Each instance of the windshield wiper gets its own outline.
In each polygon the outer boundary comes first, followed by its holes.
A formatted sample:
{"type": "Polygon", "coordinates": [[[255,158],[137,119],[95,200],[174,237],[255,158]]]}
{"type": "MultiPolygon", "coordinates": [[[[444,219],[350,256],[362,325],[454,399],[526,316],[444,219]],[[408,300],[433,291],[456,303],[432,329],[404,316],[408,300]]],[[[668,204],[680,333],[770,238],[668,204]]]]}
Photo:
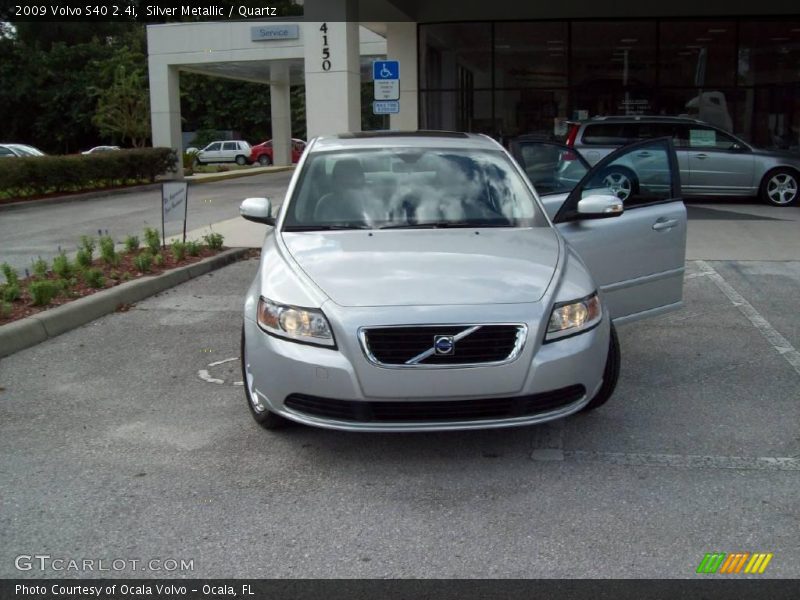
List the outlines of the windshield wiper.
{"type": "Polygon", "coordinates": [[[324,231],[335,230],[347,230],[368,229],[372,229],[365,225],[356,225],[350,224],[348,225],[289,225],[284,227],[282,231],[291,232],[324,231]]]}
{"type": "Polygon", "coordinates": [[[379,229],[421,229],[444,228],[478,228],[501,227],[510,227],[515,226],[511,223],[507,222],[494,223],[490,222],[460,221],[443,221],[443,222],[408,224],[388,225],[380,227],[379,229]]]}

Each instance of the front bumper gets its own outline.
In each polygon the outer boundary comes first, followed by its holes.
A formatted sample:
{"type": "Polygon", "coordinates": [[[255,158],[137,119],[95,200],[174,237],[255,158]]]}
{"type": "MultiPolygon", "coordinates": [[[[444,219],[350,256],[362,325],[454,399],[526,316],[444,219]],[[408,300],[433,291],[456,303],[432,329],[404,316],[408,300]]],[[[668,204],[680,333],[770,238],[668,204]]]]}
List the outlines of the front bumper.
{"type": "Polygon", "coordinates": [[[499,366],[437,369],[386,369],[369,363],[358,345],[356,330],[350,334],[333,324],[339,348],[335,350],[292,342],[266,334],[249,318],[245,319],[245,357],[249,392],[271,411],[293,421],[325,428],[353,431],[438,431],[508,427],[540,423],[565,417],[578,411],[586,405],[600,387],[608,349],[610,324],[605,316],[599,325],[586,333],[545,345],[539,343],[540,321],[528,322],[528,338],[521,354],[513,363],[499,366]],[[453,411],[432,410],[430,418],[416,414],[411,418],[403,418],[403,410],[392,412],[391,408],[405,402],[418,407],[429,401],[433,409],[444,401],[452,401],[453,411]],[[527,410],[493,411],[468,410],[461,417],[457,406],[491,406],[492,401],[510,403],[514,406],[529,398],[536,400],[527,410]],[[573,389],[568,401],[552,402],[551,394],[566,388],[573,389]],[[297,397],[314,399],[306,403],[293,401],[297,397]],[[582,386],[583,394],[573,394],[577,386],[582,386]],[[542,410],[530,410],[531,406],[543,406],[542,410]],[[369,406],[387,409],[372,411],[369,406]],[[362,411],[356,403],[365,403],[362,411]],[[326,398],[331,407],[325,408],[326,398]]]}

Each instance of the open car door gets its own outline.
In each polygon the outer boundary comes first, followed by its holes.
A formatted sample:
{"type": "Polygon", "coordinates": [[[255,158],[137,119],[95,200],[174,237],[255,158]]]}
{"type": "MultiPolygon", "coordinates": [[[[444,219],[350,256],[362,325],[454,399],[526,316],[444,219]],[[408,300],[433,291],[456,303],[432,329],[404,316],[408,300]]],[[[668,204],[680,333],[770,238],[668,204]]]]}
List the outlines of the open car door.
{"type": "Polygon", "coordinates": [[[659,138],[638,142],[618,149],[591,168],[574,149],[550,142],[521,141],[512,145],[512,153],[528,175],[554,223],[571,246],[579,253],[603,293],[605,302],[615,323],[627,322],[677,309],[682,306],[687,217],[682,199],[677,158],[670,138],[659,138]],[[600,215],[581,214],[577,203],[593,196],[613,196],[622,201],[623,211],[600,215]],[[543,147],[548,152],[539,152],[542,160],[534,158],[543,147]]]}

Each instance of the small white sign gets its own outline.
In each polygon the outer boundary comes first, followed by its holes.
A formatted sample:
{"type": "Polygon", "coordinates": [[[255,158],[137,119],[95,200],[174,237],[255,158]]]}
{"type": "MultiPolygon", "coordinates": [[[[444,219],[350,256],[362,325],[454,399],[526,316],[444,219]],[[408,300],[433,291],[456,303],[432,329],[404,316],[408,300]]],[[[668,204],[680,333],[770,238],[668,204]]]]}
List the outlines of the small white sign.
{"type": "Polygon", "coordinates": [[[163,218],[163,222],[180,221],[186,221],[188,186],[187,182],[166,182],[162,184],[162,196],[163,218]]]}
{"type": "Polygon", "coordinates": [[[373,114],[395,114],[399,113],[399,101],[374,101],[373,104],[373,114]]]}
{"type": "Polygon", "coordinates": [[[251,27],[251,41],[265,41],[278,40],[299,39],[299,26],[296,24],[283,24],[277,25],[257,26],[251,27]]]}
{"type": "Polygon", "coordinates": [[[374,99],[379,101],[388,100],[399,100],[399,80],[393,79],[395,80],[374,80],[374,99]]]}

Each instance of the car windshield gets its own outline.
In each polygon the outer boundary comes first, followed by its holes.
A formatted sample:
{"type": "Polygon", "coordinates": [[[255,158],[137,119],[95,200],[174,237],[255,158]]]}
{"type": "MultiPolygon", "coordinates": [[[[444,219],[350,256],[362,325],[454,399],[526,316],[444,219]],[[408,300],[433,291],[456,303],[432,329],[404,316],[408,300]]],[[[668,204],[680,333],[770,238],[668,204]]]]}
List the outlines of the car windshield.
{"type": "Polygon", "coordinates": [[[442,149],[395,148],[320,152],[309,156],[291,200],[284,223],[284,231],[365,228],[510,227],[542,226],[546,224],[538,209],[533,194],[502,151],[442,149]]]}

